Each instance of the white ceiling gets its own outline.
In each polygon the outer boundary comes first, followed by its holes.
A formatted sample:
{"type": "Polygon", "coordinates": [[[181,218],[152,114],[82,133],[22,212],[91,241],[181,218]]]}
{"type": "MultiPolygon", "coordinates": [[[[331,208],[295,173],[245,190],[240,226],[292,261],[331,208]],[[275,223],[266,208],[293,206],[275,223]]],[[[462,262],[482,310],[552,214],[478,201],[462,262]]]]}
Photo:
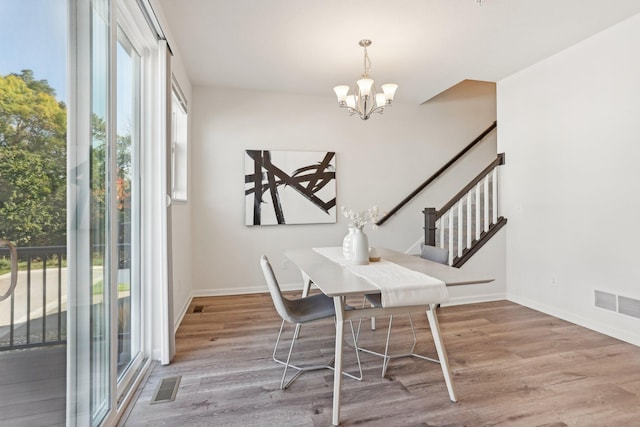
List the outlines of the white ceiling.
{"type": "Polygon", "coordinates": [[[633,15],[640,13],[640,0],[484,0],[481,6],[474,0],[158,0],[169,25],[170,43],[183,59],[193,85],[218,86],[314,95],[333,96],[332,87],[339,84],[352,85],[362,72],[362,49],[358,44],[359,39],[368,38],[374,42],[368,50],[372,63],[370,73],[378,85],[384,83],[399,83],[396,101],[421,103],[465,79],[497,81],[633,15]]]}

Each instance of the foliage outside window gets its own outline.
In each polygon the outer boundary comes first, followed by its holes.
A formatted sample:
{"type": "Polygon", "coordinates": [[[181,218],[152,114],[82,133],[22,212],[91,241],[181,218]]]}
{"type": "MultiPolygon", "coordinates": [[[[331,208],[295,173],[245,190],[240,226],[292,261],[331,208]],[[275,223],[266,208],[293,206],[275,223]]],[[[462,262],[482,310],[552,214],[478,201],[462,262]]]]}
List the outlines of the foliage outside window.
{"type": "Polygon", "coordinates": [[[19,246],[66,245],[66,123],[67,111],[64,103],[55,99],[55,93],[46,80],[35,80],[31,70],[23,70],[20,74],[13,73],[0,77],[0,166],[0,236],[5,236],[19,246]]]}

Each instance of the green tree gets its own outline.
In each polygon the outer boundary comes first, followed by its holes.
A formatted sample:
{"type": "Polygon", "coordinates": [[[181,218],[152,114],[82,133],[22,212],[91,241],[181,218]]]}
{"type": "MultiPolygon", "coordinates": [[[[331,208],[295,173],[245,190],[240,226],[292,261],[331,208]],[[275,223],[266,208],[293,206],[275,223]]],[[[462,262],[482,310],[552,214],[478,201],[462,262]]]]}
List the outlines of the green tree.
{"type": "MultiPolygon", "coordinates": [[[[91,178],[91,212],[92,224],[104,224],[106,211],[106,188],[107,152],[108,146],[105,119],[93,113],[92,117],[91,178]]],[[[131,161],[132,151],[131,135],[127,133],[123,135],[116,135],[116,179],[115,184],[116,208],[118,212],[118,220],[120,224],[126,223],[131,220],[127,216],[131,201],[131,161]]],[[[103,236],[95,235],[92,243],[96,245],[103,244],[103,236]]],[[[102,229],[98,225],[96,229],[102,229]]],[[[124,239],[121,234],[120,239],[124,239]]]]}
{"type": "Polygon", "coordinates": [[[21,246],[30,246],[64,244],[66,239],[66,106],[55,99],[55,93],[46,80],[35,80],[32,71],[24,70],[19,74],[0,75],[0,237],[9,239],[21,246]]]}

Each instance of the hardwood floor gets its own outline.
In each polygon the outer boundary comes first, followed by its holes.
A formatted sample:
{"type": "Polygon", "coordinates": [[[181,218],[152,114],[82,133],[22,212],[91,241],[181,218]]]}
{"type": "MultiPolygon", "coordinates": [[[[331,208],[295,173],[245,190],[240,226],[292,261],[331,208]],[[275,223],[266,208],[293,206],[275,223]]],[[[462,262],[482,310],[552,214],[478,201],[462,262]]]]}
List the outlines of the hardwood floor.
{"type": "MultiPolygon", "coordinates": [[[[440,366],[413,357],[391,360],[386,379],[380,377],[382,358],[361,353],[365,377],[361,382],[344,378],[341,425],[392,426],[640,426],[640,348],[507,301],[440,308],[438,314],[453,373],[459,403],[450,403],[440,366]]],[[[328,370],[305,373],[286,391],[278,389],[282,368],[270,359],[280,321],[267,294],[195,298],[177,334],[177,354],[172,365],[156,365],[121,425],[131,426],[327,426],[331,424],[333,374],[328,370]],[[158,383],[162,378],[181,374],[182,379],[175,401],[150,405],[150,401],[158,383]],[[202,312],[192,313],[196,306],[202,306],[202,312]]],[[[321,324],[304,326],[297,348],[296,359],[332,355],[334,323],[328,321],[321,324]]],[[[418,332],[418,351],[435,358],[435,351],[425,315],[415,314],[413,318],[418,332]]],[[[377,331],[371,331],[363,321],[362,346],[383,349],[387,320],[379,317],[377,331]]],[[[407,348],[411,337],[406,316],[395,316],[392,347],[400,351],[407,348]]],[[[350,337],[345,348],[345,368],[352,370],[356,364],[350,337]]]]}

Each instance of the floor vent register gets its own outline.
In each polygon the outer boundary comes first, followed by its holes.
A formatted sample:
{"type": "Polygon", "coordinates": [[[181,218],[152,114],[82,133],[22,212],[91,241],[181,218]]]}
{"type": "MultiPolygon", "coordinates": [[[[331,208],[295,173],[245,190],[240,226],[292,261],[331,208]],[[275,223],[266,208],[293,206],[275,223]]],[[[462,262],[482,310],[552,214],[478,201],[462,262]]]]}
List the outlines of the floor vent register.
{"type": "Polygon", "coordinates": [[[179,385],[180,384],[181,376],[176,376],[174,377],[167,377],[162,379],[159,383],[154,394],[152,399],[150,403],[152,404],[168,402],[175,400],[179,385]]]}

